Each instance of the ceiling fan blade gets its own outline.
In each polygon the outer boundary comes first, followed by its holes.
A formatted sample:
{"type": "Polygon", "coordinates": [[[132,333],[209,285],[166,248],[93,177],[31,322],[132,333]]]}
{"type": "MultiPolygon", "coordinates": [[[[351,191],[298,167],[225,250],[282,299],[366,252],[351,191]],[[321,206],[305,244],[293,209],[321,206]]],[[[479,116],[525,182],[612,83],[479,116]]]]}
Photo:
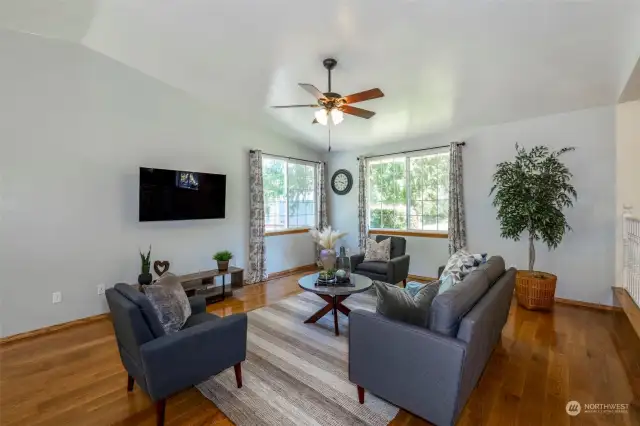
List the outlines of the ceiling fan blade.
{"type": "Polygon", "coordinates": [[[369,90],[353,94],[343,97],[343,98],[347,104],[351,104],[368,100],[379,98],[384,96],[384,94],[379,88],[375,88],[369,90]]]}
{"type": "Polygon", "coordinates": [[[316,104],[300,104],[296,105],[292,105],[276,106],[271,106],[271,108],[294,108],[309,107],[320,108],[320,106],[316,104]]]}
{"type": "Polygon", "coordinates": [[[314,97],[319,100],[325,98],[324,94],[312,84],[309,84],[299,83],[299,86],[314,96],[314,97]]]}
{"type": "Polygon", "coordinates": [[[375,112],[347,105],[344,105],[339,109],[345,113],[367,119],[369,119],[375,115],[376,114],[375,112]]]}

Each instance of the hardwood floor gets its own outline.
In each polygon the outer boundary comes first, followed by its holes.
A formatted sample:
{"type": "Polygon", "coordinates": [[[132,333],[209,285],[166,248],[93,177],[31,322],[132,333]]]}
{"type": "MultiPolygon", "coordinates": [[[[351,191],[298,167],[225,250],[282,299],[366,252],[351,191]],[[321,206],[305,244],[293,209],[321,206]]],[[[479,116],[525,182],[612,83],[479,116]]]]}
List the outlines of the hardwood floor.
{"type": "MultiPolygon", "coordinates": [[[[458,425],[640,425],[640,342],[623,313],[598,311],[559,304],[551,314],[527,311],[514,304],[500,342],[460,418],[458,425]],[[581,413],[576,418],[566,415],[565,406],[570,399],[583,403],[630,403],[628,414],[601,414],[581,413]]],[[[146,395],[136,386],[131,394],[127,392],[127,375],[120,362],[110,322],[103,320],[49,334],[0,346],[0,425],[155,425],[155,408],[146,395]]],[[[223,315],[256,309],[300,292],[296,281],[304,273],[237,290],[233,298],[208,307],[211,312],[223,315]]],[[[165,425],[231,425],[230,421],[194,388],[168,399],[165,425]]],[[[413,426],[430,424],[402,410],[391,425],[413,426]]]]}

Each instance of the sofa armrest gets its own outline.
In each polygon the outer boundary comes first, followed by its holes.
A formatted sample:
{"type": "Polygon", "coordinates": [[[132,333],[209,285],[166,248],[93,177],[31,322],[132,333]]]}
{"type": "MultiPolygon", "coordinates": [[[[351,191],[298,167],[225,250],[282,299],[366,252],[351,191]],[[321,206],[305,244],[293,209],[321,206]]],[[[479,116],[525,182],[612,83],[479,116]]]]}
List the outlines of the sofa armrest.
{"type": "Polygon", "coordinates": [[[147,385],[147,391],[154,401],[165,398],[174,393],[190,386],[197,384],[214,375],[246,359],[247,317],[244,313],[229,316],[216,320],[203,323],[150,341],[140,346],[140,354],[147,385]]]}
{"type": "Polygon", "coordinates": [[[355,272],[356,267],[360,264],[363,263],[365,255],[363,254],[355,254],[357,255],[352,255],[350,259],[351,263],[351,272],[355,272]]]}
{"type": "Polygon", "coordinates": [[[464,342],[447,336],[440,335],[423,328],[387,319],[379,314],[361,310],[354,310],[349,315],[349,379],[369,391],[436,424],[449,425],[454,423],[457,412],[458,395],[466,346],[464,342]]]}
{"type": "Polygon", "coordinates": [[[387,272],[388,282],[394,284],[407,279],[409,270],[410,262],[410,255],[404,255],[391,259],[388,263],[387,268],[387,272]]]}
{"type": "Polygon", "coordinates": [[[203,296],[191,296],[193,297],[189,297],[189,301],[191,309],[192,315],[193,315],[206,312],[206,298],[203,296]]]}

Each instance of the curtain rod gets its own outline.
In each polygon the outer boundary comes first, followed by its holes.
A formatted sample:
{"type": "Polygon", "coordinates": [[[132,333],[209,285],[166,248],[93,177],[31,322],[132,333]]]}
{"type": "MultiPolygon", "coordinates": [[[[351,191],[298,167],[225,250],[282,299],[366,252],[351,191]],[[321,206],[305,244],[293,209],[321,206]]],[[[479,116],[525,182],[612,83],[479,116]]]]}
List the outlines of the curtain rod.
{"type": "MultiPolygon", "coordinates": [[[[318,164],[325,162],[319,161],[315,161],[292,157],[273,154],[262,152],[263,155],[282,158],[291,160],[295,160],[300,161],[318,164]]],[[[256,150],[250,150],[250,154],[256,152],[256,150]]]]}
{"type": "MultiPolygon", "coordinates": [[[[444,146],[439,146],[413,150],[403,151],[385,154],[369,156],[359,157],[356,159],[360,160],[360,158],[367,159],[388,156],[398,154],[404,154],[416,152],[420,152],[424,151],[449,147],[451,145],[442,145],[444,146]]],[[[467,142],[458,142],[457,144],[461,146],[465,146],[467,142]]]]}

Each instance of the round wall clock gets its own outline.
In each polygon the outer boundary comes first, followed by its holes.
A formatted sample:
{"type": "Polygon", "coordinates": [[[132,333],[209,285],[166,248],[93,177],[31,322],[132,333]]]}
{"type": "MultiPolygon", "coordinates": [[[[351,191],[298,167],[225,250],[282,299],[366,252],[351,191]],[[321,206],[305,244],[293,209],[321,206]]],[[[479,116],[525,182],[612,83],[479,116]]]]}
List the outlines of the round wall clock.
{"type": "Polygon", "coordinates": [[[345,195],[350,192],[353,184],[353,179],[351,174],[348,170],[340,169],[333,174],[331,181],[331,185],[332,189],[336,194],[341,195],[345,195]]]}

